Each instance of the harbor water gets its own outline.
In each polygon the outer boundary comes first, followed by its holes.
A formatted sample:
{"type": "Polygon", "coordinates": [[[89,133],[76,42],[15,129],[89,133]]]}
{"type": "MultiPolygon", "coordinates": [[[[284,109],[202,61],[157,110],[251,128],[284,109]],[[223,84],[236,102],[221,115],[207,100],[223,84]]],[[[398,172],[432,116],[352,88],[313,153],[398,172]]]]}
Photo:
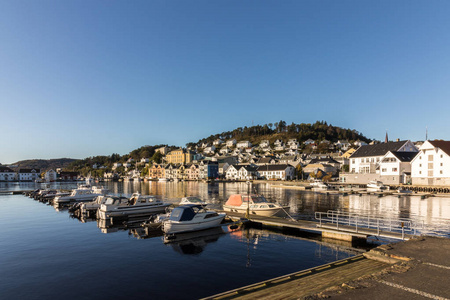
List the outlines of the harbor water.
{"type": "MultiPolygon", "coordinates": [[[[179,242],[164,243],[162,235],[152,232],[144,232],[139,222],[111,224],[94,220],[81,220],[70,217],[68,211],[44,204],[22,195],[0,195],[0,294],[0,299],[189,299],[196,299],[264,280],[320,265],[357,254],[358,250],[338,243],[289,235],[251,228],[243,228],[232,231],[221,229],[194,234],[179,242]]],[[[390,197],[359,196],[353,195],[347,197],[272,187],[266,184],[258,184],[254,188],[269,199],[290,207],[289,213],[299,219],[313,219],[315,211],[339,210],[402,218],[416,218],[445,230],[450,214],[450,198],[390,197]]],[[[232,193],[247,193],[249,188],[245,183],[217,183],[213,185],[199,182],[155,182],[125,183],[109,182],[104,184],[115,194],[130,194],[135,191],[156,196],[166,201],[177,203],[183,196],[198,196],[209,203],[212,208],[219,208],[232,193]]],[[[0,183],[0,191],[36,189],[35,184],[10,184],[0,183]]],[[[69,189],[76,186],[53,184],[52,187],[69,189]]]]}

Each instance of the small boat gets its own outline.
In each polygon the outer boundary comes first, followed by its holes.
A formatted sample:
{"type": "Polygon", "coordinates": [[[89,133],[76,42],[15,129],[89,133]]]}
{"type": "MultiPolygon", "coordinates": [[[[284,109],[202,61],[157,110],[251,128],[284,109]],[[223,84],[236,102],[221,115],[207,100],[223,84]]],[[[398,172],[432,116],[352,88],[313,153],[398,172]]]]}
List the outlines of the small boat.
{"type": "Polygon", "coordinates": [[[207,211],[203,205],[187,204],[174,208],[171,213],[168,219],[164,220],[162,228],[165,234],[170,234],[183,233],[208,229],[219,226],[222,221],[226,215],[225,213],[217,213],[216,211],[208,210],[207,211]]]}
{"type": "Polygon", "coordinates": [[[328,189],[329,186],[321,180],[315,179],[317,180],[315,180],[309,184],[311,185],[309,186],[312,186],[312,188],[324,189],[328,189]]]}
{"type": "Polygon", "coordinates": [[[147,215],[160,213],[165,212],[166,208],[172,204],[170,203],[165,203],[153,196],[143,196],[138,193],[134,193],[128,201],[124,203],[118,199],[110,198],[103,204],[99,207],[98,214],[99,218],[104,219],[108,219],[112,217],[123,217],[127,218],[132,216],[147,215]]]}
{"type": "Polygon", "coordinates": [[[76,202],[91,201],[98,196],[106,194],[108,191],[108,189],[100,187],[94,187],[96,186],[91,187],[87,186],[82,186],[78,188],[73,190],[70,195],[64,196],[58,196],[53,199],[53,204],[64,204],[76,202]]]}
{"type": "Polygon", "coordinates": [[[97,196],[93,201],[89,202],[78,203],[78,205],[75,205],[74,209],[79,209],[81,215],[89,215],[89,214],[97,212],[101,205],[106,203],[107,201],[112,202],[110,201],[114,201],[117,199],[119,203],[128,203],[128,198],[124,197],[120,197],[110,196],[100,195],[102,196],[97,196]]]}
{"type": "Polygon", "coordinates": [[[226,211],[241,213],[245,214],[249,210],[250,214],[253,214],[265,216],[273,216],[277,214],[281,210],[284,208],[280,204],[276,203],[272,203],[267,201],[264,196],[252,194],[251,196],[239,194],[235,194],[230,196],[225,204],[223,205],[223,209],[226,211]],[[247,206],[250,201],[250,207],[247,206]]]}
{"type": "Polygon", "coordinates": [[[161,182],[165,182],[170,181],[166,178],[159,178],[158,181],[161,182]]]}
{"type": "Polygon", "coordinates": [[[203,205],[207,205],[207,203],[199,198],[194,196],[189,196],[191,197],[183,197],[179,204],[180,205],[192,204],[203,205]]]}
{"type": "Polygon", "coordinates": [[[387,190],[390,188],[386,186],[380,181],[375,180],[371,180],[367,185],[367,189],[369,190],[376,191],[387,190]]]}

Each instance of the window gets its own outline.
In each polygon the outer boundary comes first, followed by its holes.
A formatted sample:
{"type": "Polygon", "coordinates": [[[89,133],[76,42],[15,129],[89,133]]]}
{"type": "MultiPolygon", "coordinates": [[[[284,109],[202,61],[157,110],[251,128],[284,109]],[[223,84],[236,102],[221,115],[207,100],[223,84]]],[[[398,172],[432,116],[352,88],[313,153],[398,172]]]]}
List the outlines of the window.
{"type": "Polygon", "coordinates": [[[428,161],[433,161],[433,155],[428,155],[428,161]]]}
{"type": "Polygon", "coordinates": [[[419,164],[419,167],[422,167],[422,164],[419,164]]]}
{"type": "Polygon", "coordinates": [[[383,168],[382,171],[383,172],[387,172],[387,168],[383,168]]]}
{"type": "Polygon", "coordinates": [[[393,173],[394,172],[397,172],[397,168],[392,168],[393,173]]]}
{"type": "Polygon", "coordinates": [[[421,171],[419,171],[419,174],[421,174],[421,171]]]}
{"type": "Polygon", "coordinates": [[[443,172],[444,171],[440,170],[440,174],[443,174],[443,172]]]}

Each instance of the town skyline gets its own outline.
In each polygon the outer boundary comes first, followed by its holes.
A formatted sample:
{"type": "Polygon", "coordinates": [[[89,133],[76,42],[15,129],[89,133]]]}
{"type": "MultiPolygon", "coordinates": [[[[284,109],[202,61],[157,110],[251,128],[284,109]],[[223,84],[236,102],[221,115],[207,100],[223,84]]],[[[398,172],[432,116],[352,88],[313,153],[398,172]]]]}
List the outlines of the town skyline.
{"type": "Polygon", "coordinates": [[[313,123],[320,119],[339,127],[354,129],[371,139],[383,141],[387,130],[390,140],[424,141],[428,129],[428,139],[450,140],[450,131],[446,119],[450,107],[448,83],[450,79],[450,43],[448,39],[450,3],[414,1],[345,2],[325,1],[269,1],[262,3],[251,1],[200,1],[187,3],[182,1],[137,1],[132,4],[116,1],[63,2],[5,1],[0,12],[2,48],[0,55],[0,106],[2,110],[0,163],[8,164],[27,159],[46,159],[66,157],[80,159],[87,157],[115,153],[123,155],[141,146],[164,144],[181,146],[227,130],[282,120],[288,123],[313,123]]]}

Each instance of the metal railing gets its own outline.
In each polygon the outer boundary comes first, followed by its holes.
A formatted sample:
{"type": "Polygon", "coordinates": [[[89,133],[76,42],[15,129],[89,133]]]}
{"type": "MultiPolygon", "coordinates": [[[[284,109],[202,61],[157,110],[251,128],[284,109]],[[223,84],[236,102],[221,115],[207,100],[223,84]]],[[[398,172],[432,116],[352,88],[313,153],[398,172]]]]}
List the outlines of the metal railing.
{"type": "Polygon", "coordinates": [[[398,233],[402,233],[402,238],[403,240],[406,234],[415,235],[419,232],[424,229],[424,221],[417,221],[410,219],[373,217],[368,215],[364,215],[330,210],[326,212],[315,212],[315,219],[319,221],[319,228],[324,224],[331,224],[335,226],[337,230],[342,230],[355,232],[357,233],[364,229],[369,229],[376,230],[376,235],[380,236],[382,232],[398,233]]]}

